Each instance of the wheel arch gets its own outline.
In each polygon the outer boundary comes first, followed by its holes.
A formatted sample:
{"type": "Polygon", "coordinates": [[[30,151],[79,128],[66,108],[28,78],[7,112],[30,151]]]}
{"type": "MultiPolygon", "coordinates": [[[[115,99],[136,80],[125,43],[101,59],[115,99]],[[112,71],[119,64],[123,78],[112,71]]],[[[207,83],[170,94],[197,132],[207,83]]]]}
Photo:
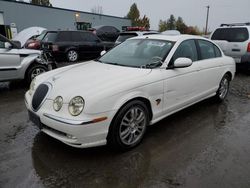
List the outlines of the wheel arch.
{"type": "Polygon", "coordinates": [[[149,119],[151,121],[153,117],[153,113],[151,104],[149,99],[145,97],[141,96],[135,96],[137,97],[130,98],[124,101],[122,101],[124,102],[120,104],[119,107],[112,120],[113,122],[113,120],[122,108],[132,101],[138,100],[142,102],[147,106],[149,113],[150,116],[149,119]]]}

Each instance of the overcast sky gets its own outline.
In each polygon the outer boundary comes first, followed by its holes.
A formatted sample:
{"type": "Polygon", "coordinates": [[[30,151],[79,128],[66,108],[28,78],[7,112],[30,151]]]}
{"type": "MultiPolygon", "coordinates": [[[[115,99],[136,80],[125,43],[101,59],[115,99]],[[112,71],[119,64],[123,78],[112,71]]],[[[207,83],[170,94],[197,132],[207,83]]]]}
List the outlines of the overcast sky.
{"type": "Polygon", "coordinates": [[[215,29],[219,24],[223,23],[246,22],[250,22],[250,0],[93,0],[89,1],[85,0],[50,0],[54,7],[58,7],[78,10],[90,12],[93,7],[97,6],[101,6],[104,14],[123,17],[127,14],[130,7],[135,1],[140,11],[141,15],[146,14],[150,19],[151,29],[158,29],[158,24],[160,19],[167,20],[172,13],[176,17],[181,16],[187,25],[197,26],[201,29],[205,28],[206,16],[206,6],[210,4],[209,29],[211,30],[215,29]]]}

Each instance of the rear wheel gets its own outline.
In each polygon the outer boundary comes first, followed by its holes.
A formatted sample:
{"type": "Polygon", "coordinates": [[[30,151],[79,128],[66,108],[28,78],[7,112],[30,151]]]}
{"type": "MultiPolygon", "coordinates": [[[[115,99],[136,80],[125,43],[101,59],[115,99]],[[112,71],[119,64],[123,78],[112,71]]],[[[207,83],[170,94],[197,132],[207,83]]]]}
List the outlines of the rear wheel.
{"type": "Polygon", "coordinates": [[[230,80],[231,80],[229,75],[227,74],[225,74],[222,79],[219,86],[219,90],[218,88],[215,98],[216,96],[217,101],[222,102],[226,97],[229,91],[230,80]]]}
{"type": "Polygon", "coordinates": [[[78,52],[75,50],[69,50],[67,53],[67,58],[69,62],[76,62],[78,59],[78,52]]]}
{"type": "Polygon", "coordinates": [[[25,79],[28,84],[37,76],[47,71],[48,71],[48,69],[45,65],[35,64],[33,65],[27,70],[26,77],[25,79]]]}
{"type": "Polygon", "coordinates": [[[146,130],[146,128],[149,123],[149,113],[146,105],[142,102],[138,100],[135,100],[130,102],[120,109],[118,113],[113,120],[111,126],[109,130],[108,140],[108,144],[109,144],[118,149],[122,150],[126,150],[134,147],[138,145],[141,141],[142,140],[146,130]]]}

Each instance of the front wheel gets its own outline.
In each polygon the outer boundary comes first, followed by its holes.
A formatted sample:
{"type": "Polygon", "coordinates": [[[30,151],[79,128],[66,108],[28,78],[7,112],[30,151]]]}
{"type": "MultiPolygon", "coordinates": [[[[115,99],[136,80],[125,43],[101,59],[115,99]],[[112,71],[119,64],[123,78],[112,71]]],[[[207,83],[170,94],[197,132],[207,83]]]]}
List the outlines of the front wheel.
{"type": "Polygon", "coordinates": [[[109,144],[118,149],[122,150],[126,150],[134,147],[138,145],[141,141],[145,133],[147,125],[149,124],[149,113],[147,107],[143,102],[136,100],[132,101],[127,104],[121,109],[120,109],[118,113],[113,120],[111,126],[109,130],[108,140],[108,144],[109,144]]]}
{"type": "Polygon", "coordinates": [[[230,80],[230,76],[227,74],[225,75],[224,75],[221,81],[215,97],[217,101],[222,102],[226,97],[229,91],[230,80]]]}
{"type": "Polygon", "coordinates": [[[35,64],[31,66],[28,70],[26,74],[26,81],[28,84],[37,76],[47,71],[48,71],[48,69],[45,65],[35,64]]]}

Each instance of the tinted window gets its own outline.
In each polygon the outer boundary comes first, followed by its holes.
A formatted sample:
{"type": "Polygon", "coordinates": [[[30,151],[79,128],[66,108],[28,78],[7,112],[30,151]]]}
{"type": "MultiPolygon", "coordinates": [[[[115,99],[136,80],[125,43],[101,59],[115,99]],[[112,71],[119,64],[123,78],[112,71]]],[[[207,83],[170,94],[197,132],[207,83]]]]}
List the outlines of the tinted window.
{"type": "Polygon", "coordinates": [[[59,32],[57,39],[57,41],[63,42],[67,41],[66,42],[72,41],[71,36],[72,32],[59,32]]]}
{"type": "Polygon", "coordinates": [[[172,62],[173,62],[178,58],[182,57],[189,58],[193,61],[197,61],[198,59],[197,51],[196,46],[194,40],[189,40],[182,42],[177,49],[174,55],[173,54],[172,62]]]}
{"type": "Polygon", "coordinates": [[[203,40],[198,40],[198,44],[200,48],[201,55],[201,59],[207,59],[214,58],[216,57],[215,52],[214,44],[211,43],[207,41],[203,40]]]}
{"type": "Polygon", "coordinates": [[[48,32],[43,39],[44,42],[54,42],[57,36],[57,32],[48,32]]]}
{"type": "Polygon", "coordinates": [[[86,33],[88,32],[84,33],[81,33],[81,37],[84,41],[89,42],[95,42],[100,40],[93,34],[91,33],[86,33]]]}
{"type": "Polygon", "coordinates": [[[248,30],[245,28],[218,28],[214,33],[211,38],[213,40],[225,40],[229,42],[242,42],[248,40],[249,36],[248,30]]]}
{"type": "Polygon", "coordinates": [[[131,38],[137,36],[139,36],[135,33],[128,33],[124,34],[120,34],[117,40],[119,42],[123,42],[129,38],[131,38]]]}
{"type": "Polygon", "coordinates": [[[75,42],[82,41],[83,40],[81,36],[81,33],[79,32],[72,32],[72,40],[75,42]]]}

